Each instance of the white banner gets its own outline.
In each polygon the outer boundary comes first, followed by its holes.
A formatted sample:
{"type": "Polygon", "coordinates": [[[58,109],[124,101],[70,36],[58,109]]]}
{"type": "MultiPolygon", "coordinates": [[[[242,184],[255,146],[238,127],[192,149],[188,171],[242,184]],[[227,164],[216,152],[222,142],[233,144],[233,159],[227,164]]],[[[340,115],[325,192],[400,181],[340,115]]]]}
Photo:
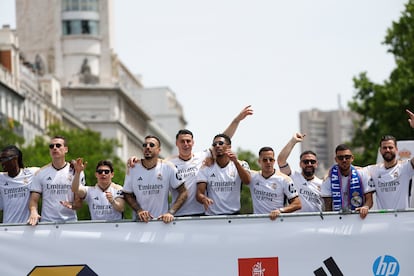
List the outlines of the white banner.
{"type": "Polygon", "coordinates": [[[364,221],[356,214],[347,214],[327,213],[322,216],[318,214],[286,214],[272,222],[268,217],[251,215],[245,216],[186,218],[177,219],[169,225],[155,220],[149,223],[125,221],[117,223],[97,222],[84,222],[61,224],[41,224],[35,227],[23,225],[0,225],[0,253],[2,257],[0,275],[152,275],[176,275],[183,276],[208,275],[273,276],[318,275],[350,275],[379,275],[383,276],[414,275],[414,263],[412,255],[414,240],[414,210],[402,212],[382,212],[370,213],[364,221]]]}

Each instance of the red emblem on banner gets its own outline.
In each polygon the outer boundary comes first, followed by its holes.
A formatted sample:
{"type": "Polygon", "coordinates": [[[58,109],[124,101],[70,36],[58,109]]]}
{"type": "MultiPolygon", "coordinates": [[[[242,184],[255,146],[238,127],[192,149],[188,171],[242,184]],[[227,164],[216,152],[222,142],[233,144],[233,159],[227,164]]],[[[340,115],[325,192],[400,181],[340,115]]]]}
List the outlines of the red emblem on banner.
{"type": "Polygon", "coordinates": [[[267,276],[265,275],[277,276],[279,275],[278,266],[278,257],[271,257],[267,258],[239,258],[238,261],[239,276],[267,276]]]}

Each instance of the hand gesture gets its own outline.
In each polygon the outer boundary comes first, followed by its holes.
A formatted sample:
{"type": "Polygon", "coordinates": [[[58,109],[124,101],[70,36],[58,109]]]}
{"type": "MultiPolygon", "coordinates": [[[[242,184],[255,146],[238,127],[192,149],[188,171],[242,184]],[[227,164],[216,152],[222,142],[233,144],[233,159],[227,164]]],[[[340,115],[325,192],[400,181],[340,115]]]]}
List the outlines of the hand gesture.
{"type": "Polygon", "coordinates": [[[106,190],[105,195],[108,201],[112,204],[112,203],[114,200],[112,193],[108,191],[107,192],[106,190]]]}
{"type": "Polygon", "coordinates": [[[271,220],[275,220],[281,213],[282,212],[278,209],[274,210],[273,209],[270,213],[270,215],[269,215],[271,220]]]}
{"type": "Polygon", "coordinates": [[[148,221],[153,219],[153,216],[151,215],[149,211],[143,210],[136,213],[138,213],[138,216],[140,220],[145,222],[147,223],[148,221]]]}
{"type": "Polygon", "coordinates": [[[73,205],[72,202],[66,201],[60,201],[60,204],[67,208],[72,210],[73,209],[73,205]]]}
{"type": "Polygon", "coordinates": [[[32,212],[31,211],[30,216],[28,220],[28,224],[32,225],[33,226],[37,225],[41,217],[37,212],[32,212]]]}
{"type": "Polygon", "coordinates": [[[251,105],[249,105],[242,109],[242,110],[236,118],[236,120],[240,122],[241,121],[244,119],[248,116],[253,114],[253,108],[252,110],[251,105]]]}
{"type": "Polygon", "coordinates": [[[229,158],[232,162],[238,162],[237,157],[238,156],[229,149],[227,149],[225,153],[229,158]]]}
{"type": "Polygon", "coordinates": [[[305,136],[306,136],[306,134],[296,133],[295,134],[292,139],[296,142],[296,143],[301,142],[303,141],[305,136]]]}
{"type": "Polygon", "coordinates": [[[76,160],[72,162],[73,167],[75,171],[75,172],[79,173],[85,169],[87,164],[87,162],[85,162],[84,163],[83,158],[77,158],[76,160]]]}
{"type": "Polygon", "coordinates": [[[409,125],[410,123],[411,128],[414,128],[414,113],[407,109],[406,110],[406,111],[410,118],[408,119],[409,125]]]}
{"type": "Polygon", "coordinates": [[[361,218],[363,219],[367,216],[369,211],[369,207],[367,206],[361,206],[363,207],[359,207],[354,210],[358,212],[359,212],[361,218]]]}
{"type": "Polygon", "coordinates": [[[210,208],[208,207],[214,203],[214,202],[213,200],[207,197],[206,196],[203,200],[203,204],[206,211],[208,208],[210,208]]]}
{"type": "Polygon", "coordinates": [[[166,213],[162,215],[157,218],[159,220],[163,220],[164,223],[169,223],[173,221],[174,220],[174,216],[170,213],[166,213]]]}
{"type": "Polygon", "coordinates": [[[127,161],[127,167],[129,168],[133,168],[135,165],[140,159],[136,156],[131,156],[127,161]]]}

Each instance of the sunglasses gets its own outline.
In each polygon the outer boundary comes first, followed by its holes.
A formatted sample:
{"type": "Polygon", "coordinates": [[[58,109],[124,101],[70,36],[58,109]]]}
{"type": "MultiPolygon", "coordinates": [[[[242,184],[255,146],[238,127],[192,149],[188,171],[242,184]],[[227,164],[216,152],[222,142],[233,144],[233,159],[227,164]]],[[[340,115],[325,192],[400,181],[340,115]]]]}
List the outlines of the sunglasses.
{"type": "Polygon", "coordinates": [[[312,165],[316,164],[317,161],[312,159],[304,159],[306,160],[301,160],[302,163],[306,165],[308,164],[312,164],[312,165]]]}
{"type": "Polygon", "coordinates": [[[213,148],[214,147],[218,145],[222,146],[223,145],[225,144],[224,141],[220,141],[212,143],[213,148]]]}
{"type": "Polygon", "coordinates": [[[276,160],[273,158],[263,158],[262,161],[265,162],[273,162],[276,160]]]}
{"type": "Polygon", "coordinates": [[[14,155],[11,155],[13,156],[4,157],[0,158],[0,162],[3,163],[3,162],[7,162],[15,158],[16,157],[18,156],[14,155]]]}
{"type": "Polygon", "coordinates": [[[352,157],[352,155],[340,155],[336,156],[337,159],[341,161],[346,160],[350,160],[352,157]]]}
{"type": "Polygon", "coordinates": [[[56,145],[56,148],[61,148],[63,145],[59,143],[55,143],[57,144],[49,144],[49,149],[54,149],[56,145]]]}
{"type": "Polygon", "coordinates": [[[98,169],[95,171],[99,174],[104,174],[102,173],[109,174],[111,171],[108,169],[98,169]]]}
{"type": "Polygon", "coordinates": [[[155,147],[155,144],[151,142],[149,143],[143,143],[142,145],[145,149],[148,145],[152,148],[155,147]]]}

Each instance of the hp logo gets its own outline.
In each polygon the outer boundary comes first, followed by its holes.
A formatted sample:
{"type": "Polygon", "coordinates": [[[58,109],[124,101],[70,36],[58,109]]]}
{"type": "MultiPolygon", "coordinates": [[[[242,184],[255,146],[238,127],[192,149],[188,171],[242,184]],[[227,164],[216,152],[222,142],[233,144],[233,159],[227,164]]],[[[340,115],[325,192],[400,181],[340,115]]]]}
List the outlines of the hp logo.
{"type": "Polygon", "coordinates": [[[378,276],[398,276],[399,274],[399,264],[397,260],[392,256],[386,255],[382,256],[381,256],[376,259],[373,265],[373,275],[378,276]]]}

